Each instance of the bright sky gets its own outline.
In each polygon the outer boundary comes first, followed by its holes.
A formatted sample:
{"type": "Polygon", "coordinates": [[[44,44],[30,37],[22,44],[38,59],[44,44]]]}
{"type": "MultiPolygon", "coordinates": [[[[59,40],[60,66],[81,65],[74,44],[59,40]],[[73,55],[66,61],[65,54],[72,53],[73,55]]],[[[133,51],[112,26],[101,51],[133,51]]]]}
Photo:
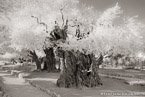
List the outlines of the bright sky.
{"type": "Polygon", "coordinates": [[[121,8],[123,11],[125,16],[133,16],[138,15],[140,20],[144,21],[145,23],[145,0],[81,0],[79,1],[88,4],[86,5],[91,5],[99,11],[104,11],[104,10],[113,6],[118,2],[121,7],[121,8]]]}

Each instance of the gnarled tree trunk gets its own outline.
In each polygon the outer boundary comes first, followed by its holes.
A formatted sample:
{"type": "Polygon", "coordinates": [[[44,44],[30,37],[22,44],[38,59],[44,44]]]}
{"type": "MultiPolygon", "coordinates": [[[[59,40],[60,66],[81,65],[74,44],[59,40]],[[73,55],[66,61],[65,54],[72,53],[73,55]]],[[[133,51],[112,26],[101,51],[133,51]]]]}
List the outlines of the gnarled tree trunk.
{"type": "Polygon", "coordinates": [[[30,55],[35,63],[36,63],[36,68],[37,70],[41,70],[41,62],[37,55],[35,51],[30,51],[30,55]]]}
{"type": "MultiPolygon", "coordinates": [[[[56,50],[56,54],[61,58],[61,62],[63,66],[62,66],[60,78],[57,81],[57,86],[60,87],[68,87],[66,88],[73,87],[79,87],[83,86],[90,87],[94,87],[100,85],[102,85],[100,78],[97,71],[98,67],[102,62],[103,59],[101,55],[96,61],[94,54],[87,55],[78,51],[79,52],[69,51],[63,51],[61,48],[56,50]]],[[[56,25],[54,30],[51,33],[52,38],[49,40],[54,41],[62,40],[60,41],[64,42],[67,38],[68,20],[66,20],[66,24],[63,29],[59,29],[61,28],[57,25],[56,25]]],[[[78,38],[80,38],[79,36],[78,38]]]]}
{"type": "Polygon", "coordinates": [[[56,65],[55,55],[53,49],[54,48],[47,48],[45,49],[44,50],[44,51],[46,55],[46,61],[44,62],[44,66],[43,70],[47,70],[48,72],[55,71],[56,70],[55,63],[56,65]]]}
{"type": "Polygon", "coordinates": [[[57,81],[57,86],[60,87],[64,87],[68,88],[73,87],[78,87],[76,88],[84,86],[87,87],[95,87],[99,85],[102,85],[102,83],[97,71],[98,71],[98,65],[100,65],[101,64],[103,59],[102,59],[101,55],[97,60],[97,62],[94,55],[92,53],[91,55],[89,54],[87,55],[80,52],[69,51],[65,51],[65,52],[62,53],[64,54],[57,54],[61,57],[63,57],[64,61],[63,71],[62,72],[59,79],[57,81]]]}

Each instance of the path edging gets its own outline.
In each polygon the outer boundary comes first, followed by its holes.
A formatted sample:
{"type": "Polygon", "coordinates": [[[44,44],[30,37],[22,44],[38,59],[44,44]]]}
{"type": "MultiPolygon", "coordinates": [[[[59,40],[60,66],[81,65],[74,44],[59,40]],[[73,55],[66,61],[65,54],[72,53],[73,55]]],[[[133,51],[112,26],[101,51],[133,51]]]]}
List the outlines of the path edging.
{"type": "MultiPolygon", "coordinates": [[[[52,91],[40,86],[36,84],[32,81],[28,80],[25,78],[24,77],[25,82],[27,82],[32,86],[38,89],[43,92],[44,92],[52,97],[62,97],[60,95],[55,92],[52,91]]],[[[23,73],[21,72],[17,72],[13,73],[14,75],[12,75],[18,77],[19,73],[23,73]]],[[[13,72],[12,70],[8,72],[13,72]]],[[[9,97],[11,96],[7,96],[5,97],[9,97]]],[[[11,73],[11,74],[12,74],[12,73],[11,73]]]]}

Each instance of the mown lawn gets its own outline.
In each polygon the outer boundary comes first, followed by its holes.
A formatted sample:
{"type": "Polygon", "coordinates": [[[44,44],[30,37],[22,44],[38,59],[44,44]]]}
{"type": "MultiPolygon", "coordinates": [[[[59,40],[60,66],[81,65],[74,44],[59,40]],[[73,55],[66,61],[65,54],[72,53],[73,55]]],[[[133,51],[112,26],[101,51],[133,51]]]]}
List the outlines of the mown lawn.
{"type": "MultiPolygon", "coordinates": [[[[112,92],[129,93],[140,92],[144,92],[145,90],[145,86],[133,86],[126,84],[124,80],[115,79],[106,77],[101,76],[103,77],[101,77],[103,84],[103,86],[101,86],[94,88],[84,88],[84,87],[79,89],[71,88],[67,89],[69,88],[58,88],[56,85],[56,81],[59,77],[59,73],[54,73],[38,72],[33,72],[28,78],[34,81],[32,82],[40,86],[50,90],[56,92],[56,93],[61,95],[61,97],[116,97],[114,96],[109,96],[111,95],[107,96],[101,95],[101,93],[112,92]]],[[[103,72],[108,73],[106,72],[114,73],[118,73],[118,71],[116,70],[113,71],[109,70],[104,71],[106,70],[99,70],[99,72],[103,72]]],[[[121,72],[124,73],[124,71],[119,71],[121,74],[121,72]]],[[[123,96],[126,97],[130,97],[128,96],[123,96]]],[[[135,96],[133,97],[137,97],[139,96],[135,96]]],[[[145,96],[141,96],[139,97],[143,97],[145,96]]]]}

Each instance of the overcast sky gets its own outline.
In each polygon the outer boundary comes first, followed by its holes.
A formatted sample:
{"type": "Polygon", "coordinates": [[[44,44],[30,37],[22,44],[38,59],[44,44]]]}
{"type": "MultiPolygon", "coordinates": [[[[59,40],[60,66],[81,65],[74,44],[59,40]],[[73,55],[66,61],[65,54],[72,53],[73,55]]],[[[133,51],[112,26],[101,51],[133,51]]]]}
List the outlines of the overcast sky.
{"type": "Polygon", "coordinates": [[[118,2],[121,7],[121,8],[123,11],[125,16],[133,16],[138,15],[140,20],[143,20],[145,23],[145,0],[81,0],[79,1],[88,4],[86,5],[91,5],[95,7],[98,11],[104,11],[106,9],[111,7],[112,6],[113,6],[118,2]]]}

